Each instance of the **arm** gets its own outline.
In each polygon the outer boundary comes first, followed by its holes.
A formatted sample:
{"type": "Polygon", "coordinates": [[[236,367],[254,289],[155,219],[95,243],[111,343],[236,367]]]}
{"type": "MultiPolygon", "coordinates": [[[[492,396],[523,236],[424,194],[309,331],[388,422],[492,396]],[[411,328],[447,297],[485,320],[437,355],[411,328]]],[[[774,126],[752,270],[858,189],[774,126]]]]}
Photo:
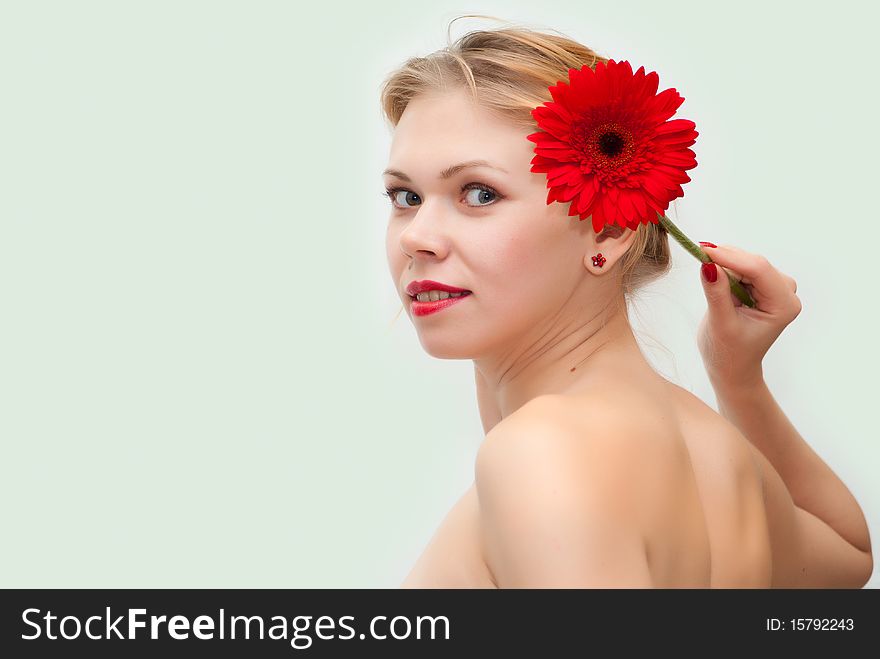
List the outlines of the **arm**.
{"type": "Polygon", "coordinates": [[[752,386],[727,386],[713,382],[720,413],[737,427],[766,460],[763,465],[765,487],[777,512],[768,511],[772,519],[784,519],[783,528],[777,530],[787,543],[794,543],[785,556],[792,558],[790,569],[796,568],[799,572],[791,577],[798,585],[816,586],[822,574],[826,575],[821,584],[825,587],[850,587],[864,584],[870,577],[873,567],[870,537],[864,515],[852,494],[832,470],[811,448],[788,419],[761,378],[752,386]]]}
{"type": "Polygon", "coordinates": [[[589,441],[560,422],[554,409],[533,405],[534,401],[527,404],[532,410],[523,409],[493,428],[481,446],[477,456],[475,480],[479,503],[483,556],[498,588],[652,588],[643,533],[637,522],[636,498],[621,490],[620,474],[632,470],[632,454],[620,450],[615,442],[589,441]]]}
{"type": "Polygon", "coordinates": [[[873,566],[870,539],[864,516],[853,496],[825,462],[807,444],[780,409],[763,380],[762,358],[787,326],[801,313],[803,305],[797,294],[797,281],[774,267],[766,257],[731,246],[717,247],[702,243],[720,275],[713,281],[701,276],[708,306],[698,331],[698,345],[718,401],[719,411],[748,438],[763,476],[764,494],[774,554],[774,582],[802,586],[861,587],[870,577],[873,566]],[[745,284],[758,304],[755,308],[738,305],[729,291],[728,276],[734,276],[745,284]]]}

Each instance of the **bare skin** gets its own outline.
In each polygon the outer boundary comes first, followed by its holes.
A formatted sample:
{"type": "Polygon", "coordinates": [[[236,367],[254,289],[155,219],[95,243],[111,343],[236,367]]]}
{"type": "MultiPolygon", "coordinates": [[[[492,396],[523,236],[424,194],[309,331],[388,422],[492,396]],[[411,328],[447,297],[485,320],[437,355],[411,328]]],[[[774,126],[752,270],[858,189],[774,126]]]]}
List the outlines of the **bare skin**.
{"type": "MultiPolygon", "coordinates": [[[[652,583],[657,587],[770,587],[770,543],[760,477],[752,461],[750,445],[736,428],[694,395],[656,374],[648,366],[632,375],[603,378],[601,385],[591,385],[579,392],[560,395],[567,411],[566,422],[581,429],[585,438],[590,436],[590,419],[583,414],[584,400],[603,396],[611,406],[621,398],[639,410],[645,425],[645,434],[665,458],[654,466],[663,472],[664,491],[653,497],[648,552],[652,583]],[[745,537],[752,542],[747,552],[744,548],[745,537]]],[[[401,587],[498,588],[481,548],[481,514],[476,485],[471,485],[445,518],[401,587]]],[[[632,486],[632,472],[619,476],[623,487],[632,486]]],[[[633,455],[632,464],[639,464],[639,455],[633,455]]],[[[516,412],[508,420],[515,422],[516,412]]]]}
{"type": "MultiPolygon", "coordinates": [[[[611,406],[621,399],[642,411],[646,438],[667,450],[668,459],[655,460],[651,468],[664,475],[663,496],[652,492],[647,548],[652,586],[664,588],[861,587],[870,577],[873,565],[871,543],[864,517],[855,499],[828,466],[810,449],[771,398],[759,365],[768,348],[801,310],[794,279],[775,269],[766,259],[733,247],[709,248],[716,262],[739,266],[730,273],[744,282],[759,305],[748,310],[729,292],[724,275],[713,283],[702,280],[709,305],[698,335],[700,349],[724,417],[695,396],[651,371],[647,363],[637,360],[628,377],[606,377],[582,393],[559,396],[567,422],[580,428],[585,438],[590,435],[589,420],[584,412],[598,397],[611,406]]],[[[485,558],[480,507],[477,488],[472,484],[449,513],[404,581],[402,587],[498,588],[498,582],[485,558]]],[[[477,375],[477,388],[484,428],[488,432],[503,419],[488,397],[486,383],[477,375]]],[[[623,474],[620,481],[628,483],[634,474],[623,474]]],[[[632,465],[639,464],[639,455],[632,454],[632,465]]],[[[508,420],[515,423],[516,412],[508,420]]]]}
{"type": "MultiPolygon", "coordinates": [[[[392,278],[425,350],[437,358],[473,360],[481,420],[487,435],[483,445],[505,446],[498,440],[536,415],[590,442],[615,442],[613,425],[601,438],[593,436],[596,404],[626,420],[637,441],[619,443],[632,453],[615,462],[620,492],[608,494],[609,503],[635,492],[640,498],[638,523],[652,587],[860,587],[870,578],[873,562],[865,518],[846,487],[806,444],[776,404],[762,379],[761,357],[800,310],[794,280],[778,272],[765,259],[730,247],[712,250],[711,257],[744,282],[759,308],[741,308],[730,293],[723,268],[715,284],[703,283],[709,310],[700,327],[698,344],[722,413],[657,374],[645,359],[632,332],[621,293],[619,262],[631,246],[636,232],[607,226],[598,236],[587,222],[568,217],[563,204],[546,205],[545,178],[528,171],[533,146],[521,131],[469,103],[466,95],[449,92],[413,100],[404,112],[393,138],[387,184],[397,186],[385,241],[392,278]],[[435,314],[415,316],[406,285],[425,278],[472,291],[471,295],[435,314]],[[462,168],[444,177],[440,171],[471,159],[487,159],[496,167],[462,168]],[[607,261],[602,269],[592,265],[591,257],[600,251],[607,261]],[[475,182],[491,185],[500,195],[469,185],[475,182]]],[[[489,530],[500,528],[498,514],[516,518],[517,510],[487,512],[487,502],[507,486],[503,477],[481,487],[478,477],[450,511],[401,586],[406,587],[507,587],[522,583],[541,585],[546,561],[541,555],[529,565],[501,560],[497,554],[529,542],[531,530],[520,524],[506,524],[522,536],[498,541],[489,530]],[[499,567],[509,564],[526,565],[502,576],[499,567]]],[[[566,469],[583,469],[584,479],[572,479],[588,488],[596,464],[579,463],[573,452],[566,469]]]]}

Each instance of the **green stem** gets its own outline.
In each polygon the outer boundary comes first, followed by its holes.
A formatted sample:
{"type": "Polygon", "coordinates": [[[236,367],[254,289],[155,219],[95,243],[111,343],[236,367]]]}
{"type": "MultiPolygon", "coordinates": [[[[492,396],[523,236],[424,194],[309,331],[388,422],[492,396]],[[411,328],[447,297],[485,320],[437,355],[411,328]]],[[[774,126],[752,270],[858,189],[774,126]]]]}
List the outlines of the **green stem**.
{"type": "MultiPolygon", "coordinates": [[[[704,263],[712,263],[711,258],[701,249],[699,245],[694,243],[664,214],[657,213],[660,222],[664,227],[684,248],[687,251],[700,261],[704,263]]],[[[754,308],[756,304],[742,284],[736,278],[723,268],[719,268],[719,270],[726,273],[728,278],[731,290],[741,302],[749,307],[754,308]]]]}

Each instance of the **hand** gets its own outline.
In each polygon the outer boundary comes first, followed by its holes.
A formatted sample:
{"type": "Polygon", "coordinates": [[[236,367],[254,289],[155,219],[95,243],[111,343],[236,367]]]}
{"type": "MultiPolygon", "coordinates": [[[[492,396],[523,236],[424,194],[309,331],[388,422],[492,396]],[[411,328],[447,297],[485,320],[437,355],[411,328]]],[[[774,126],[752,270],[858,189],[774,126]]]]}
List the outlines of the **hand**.
{"type": "Polygon", "coordinates": [[[709,307],[698,328],[698,346],[706,369],[713,386],[746,387],[759,383],[763,380],[762,358],[787,325],[799,315],[803,305],[796,294],[797,284],[793,278],[779,271],[763,256],[750,253],[738,248],[724,245],[714,248],[701,243],[703,249],[717,265],[717,281],[709,282],[700,275],[709,307]],[[746,306],[731,292],[726,271],[742,282],[757,305],[753,308],[746,306]]]}

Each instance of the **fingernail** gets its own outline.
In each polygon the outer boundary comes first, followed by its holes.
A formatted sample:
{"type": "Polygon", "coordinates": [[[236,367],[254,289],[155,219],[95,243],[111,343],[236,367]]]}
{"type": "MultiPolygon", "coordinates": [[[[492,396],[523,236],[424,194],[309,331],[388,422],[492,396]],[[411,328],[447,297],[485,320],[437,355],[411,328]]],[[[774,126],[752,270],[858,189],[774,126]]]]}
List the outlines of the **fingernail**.
{"type": "Polygon", "coordinates": [[[717,248],[717,245],[713,244],[714,243],[701,241],[698,243],[703,246],[709,246],[707,247],[717,248]]]}
{"type": "Polygon", "coordinates": [[[701,266],[701,271],[702,275],[706,281],[710,282],[715,282],[717,278],[717,265],[714,263],[703,263],[701,266]]]}

